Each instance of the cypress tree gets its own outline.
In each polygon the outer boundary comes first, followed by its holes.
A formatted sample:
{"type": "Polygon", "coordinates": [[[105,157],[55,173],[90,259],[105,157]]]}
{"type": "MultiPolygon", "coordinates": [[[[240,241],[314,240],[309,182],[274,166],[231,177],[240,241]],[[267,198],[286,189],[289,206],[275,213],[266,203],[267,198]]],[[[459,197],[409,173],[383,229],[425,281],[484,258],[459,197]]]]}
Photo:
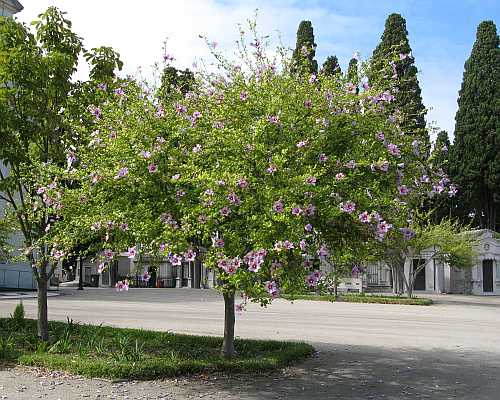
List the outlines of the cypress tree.
{"type": "Polygon", "coordinates": [[[484,21],[478,26],[476,38],[470,57],[465,64],[462,84],[459,94],[458,103],[459,107],[455,119],[455,140],[451,157],[451,172],[453,180],[460,186],[460,200],[466,207],[465,213],[472,211],[475,215],[475,222],[484,228],[494,229],[500,229],[500,125],[499,121],[500,111],[500,59],[499,38],[495,24],[491,21],[484,21]]]}
{"type": "MultiPolygon", "coordinates": [[[[449,174],[449,168],[450,140],[446,131],[443,130],[438,133],[434,147],[429,160],[431,163],[435,171],[442,171],[444,177],[449,174]]],[[[433,213],[432,217],[434,223],[438,224],[445,218],[450,217],[450,210],[457,207],[457,202],[455,198],[446,196],[436,196],[431,198],[425,203],[424,210],[432,209],[433,213]]]]}
{"type": "Polygon", "coordinates": [[[449,169],[448,160],[448,156],[451,146],[447,131],[443,130],[438,133],[435,144],[432,154],[432,161],[435,168],[442,169],[447,175],[449,169]]]}
{"type": "Polygon", "coordinates": [[[373,53],[372,60],[372,67],[375,74],[387,67],[387,63],[392,60],[392,78],[394,79],[395,89],[394,94],[396,99],[391,108],[396,109],[402,114],[403,118],[402,127],[405,133],[410,133],[419,137],[429,146],[430,139],[426,130],[425,115],[426,111],[422,102],[421,91],[417,77],[417,71],[409,42],[405,19],[399,14],[394,13],[389,15],[385,23],[385,29],[382,35],[380,44],[376,48],[373,53]]]}
{"type": "Polygon", "coordinates": [[[352,83],[356,85],[357,85],[359,80],[358,73],[358,60],[355,58],[351,58],[349,62],[347,74],[347,80],[352,83]]]}
{"type": "Polygon", "coordinates": [[[333,75],[341,74],[341,68],[339,64],[338,59],[336,56],[328,56],[323,64],[322,69],[322,73],[327,76],[335,76],[333,75]]]}
{"type": "Polygon", "coordinates": [[[297,38],[296,47],[293,53],[293,62],[292,69],[295,71],[300,73],[317,74],[318,70],[318,65],[316,60],[314,59],[316,51],[316,44],[314,41],[314,34],[311,21],[301,21],[297,31],[297,38]]]}

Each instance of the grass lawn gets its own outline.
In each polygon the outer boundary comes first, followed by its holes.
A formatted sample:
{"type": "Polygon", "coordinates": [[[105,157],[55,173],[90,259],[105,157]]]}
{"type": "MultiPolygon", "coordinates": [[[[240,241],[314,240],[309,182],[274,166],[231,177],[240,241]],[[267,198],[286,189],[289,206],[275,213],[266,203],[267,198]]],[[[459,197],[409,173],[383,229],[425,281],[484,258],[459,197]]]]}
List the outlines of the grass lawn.
{"type": "Polygon", "coordinates": [[[318,295],[314,294],[292,295],[282,294],[281,297],[290,300],[306,300],[319,301],[342,302],[369,303],[388,304],[419,305],[429,306],[433,304],[432,299],[420,298],[414,297],[410,299],[408,297],[398,296],[388,296],[364,294],[349,293],[347,294],[343,294],[336,297],[334,295],[322,294],[318,295]]]}
{"type": "Polygon", "coordinates": [[[220,354],[223,338],[183,335],[170,333],[77,324],[70,322],[49,322],[51,339],[49,344],[40,343],[36,334],[36,321],[32,320],[17,321],[12,319],[0,319],[0,360],[31,366],[36,366],[65,371],[88,377],[98,377],[114,379],[138,379],[142,380],[191,374],[219,372],[224,373],[258,373],[282,367],[310,356],[313,352],[312,346],[304,343],[252,340],[236,340],[235,345],[238,356],[233,359],[223,359],[220,354]]]}

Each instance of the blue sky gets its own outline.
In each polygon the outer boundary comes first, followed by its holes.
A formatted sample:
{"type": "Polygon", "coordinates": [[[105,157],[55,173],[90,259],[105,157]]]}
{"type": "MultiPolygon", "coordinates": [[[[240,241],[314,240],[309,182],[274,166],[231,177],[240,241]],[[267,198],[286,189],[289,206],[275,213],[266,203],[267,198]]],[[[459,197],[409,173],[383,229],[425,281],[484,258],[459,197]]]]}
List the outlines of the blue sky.
{"type": "MultiPolygon", "coordinates": [[[[416,61],[425,105],[432,108],[427,117],[427,123],[435,121],[438,126],[452,133],[458,93],[461,83],[464,63],[468,57],[475,39],[476,26],[482,21],[488,19],[498,24],[500,20],[500,1],[486,0],[429,1],[345,0],[195,0],[169,1],[147,0],[128,6],[121,0],[21,0],[26,9],[17,16],[28,23],[48,6],[55,5],[67,12],[78,34],[83,37],[88,48],[103,45],[112,46],[119,51],[125,63],[127,73],[135,73],[139,68],[143,71],[161,58],[163,40],[168,37],[168,48],[175,54],[177,65],[182,68],[189,67],[195,58],[205,57],[208,53],[198,35],[203,34],[220,43],[221,47],[231,49],[237,36],[237,23],[243,23],[254,15],[254,10],[259,9],[258,27],[260,33],[272,33],[277,30],[281,32],[283,43],[294,47],[296,29],[301,19],[312,20],[317,46],[317,58],[320,65],[328,55],[337,55],[344,69],[353,53],[358,50],[363,58],[369,57],[380,39],[387,15],[393,12],[399,12],[406,18],[410,41],[416,61]]],[[[84,69],[79,73],[85,75],[84,69]]]]}

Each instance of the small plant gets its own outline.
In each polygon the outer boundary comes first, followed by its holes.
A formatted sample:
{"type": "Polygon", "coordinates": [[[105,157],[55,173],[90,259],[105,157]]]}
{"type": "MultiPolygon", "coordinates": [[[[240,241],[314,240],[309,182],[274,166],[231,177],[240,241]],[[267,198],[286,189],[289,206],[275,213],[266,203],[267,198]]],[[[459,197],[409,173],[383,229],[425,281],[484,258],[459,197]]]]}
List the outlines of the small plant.
{"type": "Polygon", "coordinates": [[[13,330],[17,330],[22,329],[25,327],[25,313],[24,306],[22,302],[20,302],[15,308],[13,313],[11,314],[10,319],[11,327],[13,330]]]}
{"type": "Polygon", "coordinates": [[[43,342],[39,342],[35,352],[36,354],[40,354],[47,353],[49,349],[50,344],[48,342],[42,341],[43,342]]]}
{"type": "Polygon", "coordinates": [[[4,338],[0,336],[0,359],[4,358],[8,358],[8,356],[14,352],[15,346],[15,340],[13,336],[14,335],[9,335],[8,337],[4,338]]]}
{"type": "Polygon", "coordinates": [[[64,336],[55,342],[49,349],[49,353],[59,353],[63,354],[68,353],[71,351],[71,340],[70,336],[68,332],[66,332],[64,336]]]}
{"type": "Polygon", "coordinates": [[[135,340],[135,344],[133,345],[130,344],[130,338],[125,335],[119,337],[117,342],[118,348],[117,352],[113,353],[114,358],[118,361],[140,361],[144,356],[144,343],[139,344],[138,340],[135,340]]]}

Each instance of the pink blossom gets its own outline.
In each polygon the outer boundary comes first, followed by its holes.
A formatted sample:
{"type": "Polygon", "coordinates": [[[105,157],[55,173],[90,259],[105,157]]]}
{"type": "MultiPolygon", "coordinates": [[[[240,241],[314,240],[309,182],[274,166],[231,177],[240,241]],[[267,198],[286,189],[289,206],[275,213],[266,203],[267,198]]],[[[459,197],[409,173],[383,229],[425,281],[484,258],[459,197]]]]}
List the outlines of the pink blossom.
{"type": "Polygon", "coordinates": [[[224,129],[224,123],[220,121],[215,121],[213,124],[213,128],[218,129],[224,129]]]}
{"type": "Polygon", "coordinates": [[[223,239],[219,238],[215,238],[217,239],[213,239],[213,246],[216,247],[220,248],[224,247],[225,243],[223,239]]]}
{"type": "Polygon", "coordinates": [[[239,96],[241,101],[246,101],[248,98],[248,92],[244,91],[243,90],[240,94],[240,96],[239,96]]]}
{"type": "Polygon", "coordinates": [[[304,229],[309,232],[311,232],[313,229],[312,225],[309,223],[305,225],[304,229]]]}
{"type": "Polygon", "coordinates": [[[302,211],[299,206],[294,206],[291,211],[292,215],[297,216],[301,215],[302,211]]]}
{"type": "Polygon", "coordinates": [[[197,144],[193,147],[192,151],[194,154],[195,152],[195,154],[200,152],[202,148],[203,147],[199,144],[197,144]]]}
{"type": "Polygon", "coordinates": [[[39,187],[37,190],[37,194],[44,194],[46,190],[46,188],[44,187],[39,187]]]}
{"type": "Polygon", "coordinates": [[[361,222],[366,224],[371,222],[371,217],[367,211],[365,211],[361,213],[360,212],[359,219],[361,222]]]}
{"type": "Polygon", "coordinates": [[[325,163],[328,159],[328,157],[323,153],[321,154],[320,154],[319,158],[319,162],[321,163],[325,163]]]}
{"type": "Polygon", "coordinates": [[[248,182],[244,179],[239,179],[237,182],[237,186],[243,189],[248,188],[248,182]]]}
{"type": "Polygon", "coordinates": [[[315,74],[311,74],[311,75],[308,82],[311,84],[312,84],[317,81],[317,76],[315,74]]]}
{"type": "Polygon", "coordinates": [[[201,224],[205,224],[207,221],[207,216],[204,214],[202,214],[198,216],[198,222],[201,224]]]}
{"type": "Polygon", "coordinates": [[[114,254],[112,250],[108,249],[105,249],[103,253],[105,257],[109,259],[113,258],[114,254]]]}
{"type": "Polygon", "coordinates": [[[376,134],[376,138],[381,141],[384,141],[385,140],[385,136],[383,132],[377,132],[376,134]]]}
{"type": "Polygon", "coordinates": [[[127,174],[128,176],[128,168],[124,167],[123,167],[121,168],[120,168],[116,176],[115,175],[115,179],[117,179],[125,177],[127,174]]]}
{"type": "Polygon", "coordinates": [[[224,206],[226,207],[221,208],[219,212],[222,216],[226,217],[230,215],[231,211],[229,208],[230,207],[224,206]]]}
{"type": "Polygon", "coordinates": [[[299,242],[299,246],[302,251],[304,251],[306,249],[307,245],[307,243],[305,239],[303,239],[299,242]]]}
{"type": "Polygon", "coordinates": [[[277,169],[276,165],[272,164],[270,164],[268,168],[265,170],[270,174],[274,174],[277,170],[277,169]]]}
{"type": "Polygon", "coordinates": [[[175,109],[178,114],[182,114],[187,112],[187,107],[179,103],[176,103],[175,105],[175,109]]]}
{"type": "Polygon", "coordinates": [[[314,215],[316,211],[316,206],[315,206],[312,204],[308,204],[304,209],[303,211],[305,216],[306,216],[310,217],[314,215]]]}
{"type": "Polygon", "coordinates": [[[136,257],[137,253],[136,246],[133,246],[128,248],[128,255],[127,255],[129,259],[134,259],[136,257]]]}
{"type": "Polygon", "coordinates": [[[380,170],[384,172],[387,172],[389,168],[389,164],[390,165],[388,161],[382,161],[379,166],[380,170]]]}
{"type": "Polygon", "coordinates": [[[448,193],[449,197],[454,197],[458,192],[458,187],[456,185],[452,184],[449,187],[448,193]]]}
{"type": "Polygon", "coordinates": [[[330,253],[329,252],[329,251],[325,245],[321,245],[320,249],[317,251],[317,255],[320,257],[328,257],[330,253]]]}
{"type": "Polygon", "coordinates": [[[129,284],[128,280],[123,280],[125,281],[118,281],[115,286],[116,290],[119,292],[124,291],[128,291],[129,289],[129,284]]]}
{"type": "Polygon", "coordinates": [[[175,181],[176,181],[180,180],[181,176],[181,175],[177,173],[178,174],[174,174],[171,179],[175,181]]]}
{"type": "Polygon", "coordinates": [[[403,196],[408,195],[409,191],[409,190],[406,185],[402,185],[398,187],[399,194],[403,196]]]}
{"type": "Polygon", "coordinates": [[[269,122],[275,125],[281,125],[281,123],[278,116],[274,115],[269,115],[267,119],[268,121],[269,122]]]}
{"type": "Polygon", "coordinates": [[[341,172],[340,172],[336,174],[335,177],[337,181],[339,181],[345,178],[345,174],[341,172]]]}
{"type": "Polygon", "coordinates": [[[127,223],[121,223],[119,227],[120,229],[120,230],[124,231],[128,231],[129,227],[127,223]]]}
{"type": "Polygon", "coordinates": [[[345,164],[345,165],[347,168],[352,169],[356,168],[356,162],[354,160],[350,160],[350,161],[345,164]]]}
{"type": "Polygon", "coordinates": [[[283,212],[284,208],[284,204],[283,204],[282,200],[277,200],[273,205],[273,210],[277,213],[279,213],[283,212]]]}
{"type": "Polygon", "coordinates": [[[147,270],[146,269],[143,273],[142,277],[141,277],[143,281],[148,282],[150,280],[151,276],[147,270]]]}
{"type": "Polygon", "coordinates": [[[309,259],[305,259],[303,262],[303,267],[307,269],[311,268],[313,265],[313,261],[309,259]]]}
{"type": "Polygon", "coordinates": [[[400,228],[400,232],[402,233],[405,240],[411,240],[416,235],[414,231],[408,228],[400,228]]]}
{"type": "Polygon", "coordinates": [[[227,198],[230,202],[231,204],[236,205],[240,205],[241,203],[241,199],[233,192],[232,192],[228,194],[227,198]]]}
{"type": "Polygon", "coordinates": [[[428,175],[423,175],[420,180],[421,180],[422,183],[430,183],[430,179],[428,175]]]}
{"type": "Polygon", "coordinates": [[[305,179],[307,180],[305,182],[310,185],[315,185],[317,181],[317,178],[314,176],[309,176],[309,177],[305,179]]]}
{"type": "Polygon", "coordinates": [[[347,202],[342,202],[340,205],[340,209],[345,212],[349,214],[351,214],[355,211],[356,207],[355,203],[351,201],[345,201],[347,202]]]}
{"type": "Polygon", "coordinates": [[[306,146],[308,142],[307,140],[301,140],[303,141],[299,141],[296,145],[297,148],[302,148],[306,146]]]}
{"type": "Polygon", "coordinates": [[[184,253],[184,257],[186,261],[190,262],[195,261],[196,253],[193,249],[189,249],[184,253]]]}
{"type": "Polygon", "coordinates": [[[294,244],[288,240],[285,240],[283,243],[283,247],[287,250],[289,250],[294,249],[294,244]]]}
{"type": "Polygon", "coordinates": [[[170,264],[173,266],[180,266],[182,263],[182,259],[179,255],[175,254],[171,254],[168,259],[169,259],[170,264]]]}
{"type": "Polygon", "coordinates": [[[153,164],[151,164],[148,166],[148,170],[150,173],[154,173],[158,172],[158,168],[157,165],[153,164]]]}
{"type": "Polygon", "coordinates": [[[390,154],[399,157],[401,154],[400,150],[396,144],[390,143],[387,146],[387,148],[390,154]]]}
{"type": "Polygon", "coordinates": [[[276,282],[274,281],[268,281],[265,283],[265,287],[267,291],[271,296],[273,298],[275,298],[279,296],[279,290],[276,282]]]}
{"type": "Polygon", "coordinates": [[[265,256],[267,255],[267,251],[263,249],[260,249],[256,251],[251,251],[245,255],[244,260],[244,261],[248,266],[248,270],[252,272],[258,272],[263,264],[264,262],[265,256]]]}
{"type": "Polygon", "coordinates": [[[310,109],[312,108],[312,101],[309,99],[307,99],[304,103],[305,108],[310,109]]]}

